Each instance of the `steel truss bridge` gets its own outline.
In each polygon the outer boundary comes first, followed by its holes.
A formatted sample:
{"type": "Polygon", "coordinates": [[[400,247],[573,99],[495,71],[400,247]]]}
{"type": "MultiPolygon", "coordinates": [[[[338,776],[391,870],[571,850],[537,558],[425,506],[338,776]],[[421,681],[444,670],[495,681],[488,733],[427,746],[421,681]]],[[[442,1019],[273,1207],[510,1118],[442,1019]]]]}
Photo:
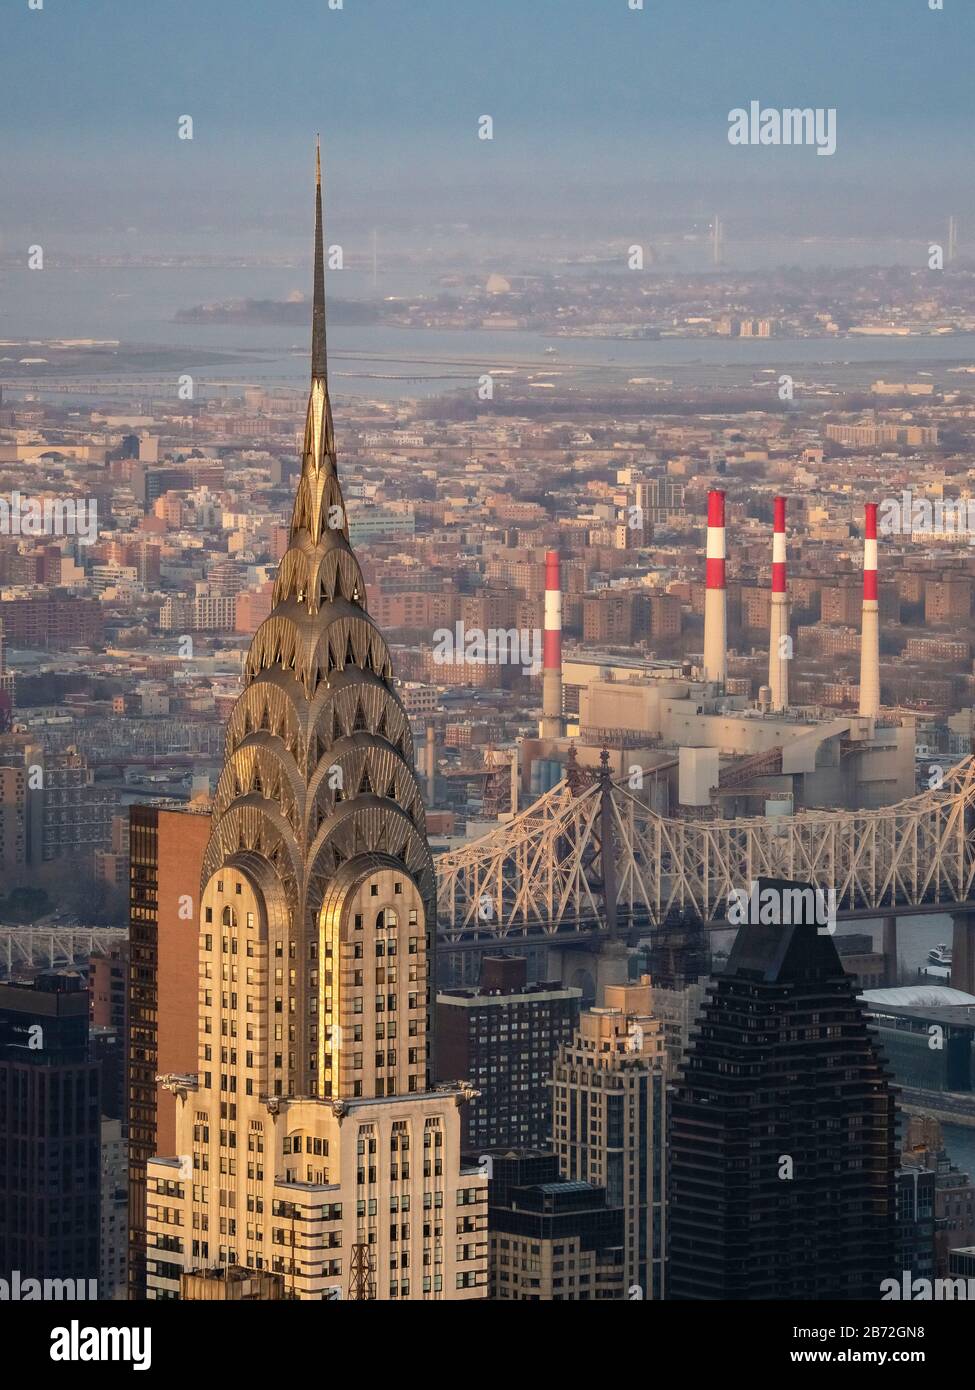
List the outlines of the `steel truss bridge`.
{"type": "Polygon", "coordinates": [[[0,978],[8,978],[19,971],[83,964],[95,953],[106,952],[128,940],[127,928],[53,927],[33,926],[0,926],[0,978]]]}
{"type": "Polygon", "coordinates": [[[612,782],[606,770],[581,789],[565,780],[503,826],[437,860],[440,941],[444,948],[482,947],[508,940],[554,944],[568,938],[663,927],[683,919],[711,929],[725,927],[728,895],[762,877],[791,879],[835,891],[838,917],[867,917],[975,906],[970,901],[975,880],[975,758],[967,757],[946,773],[942,786],[895,804],[870,811],[808,810],[789,817],[723,819],[662,817],[624,785],[612,782]]]}
{"type": "Polygon", "coordinates": [[[222,758],[224,749],[225,727],[219,720],[139,719],[120,717],[114,719],[72,720],[66,724],[41,725],[35,734],[48,752],[59,752],[70,746],[77,746],[93,763],[102,764],[114,761],[167,761],[179,758],[187,759],[199,756],[222,758]]]}
{"type": "MultiPolygon", "coordinates": [[[[437,859],[439,939],[443,949],[488,948],[506,941],[552,945],[696,922],[711,930],[725,928],[728,894],[762,877],[791,879],[835,890],[839,917],[881,917],[960,908],[975,914],[975,757],[967,757],[946,773],[941,787],[873,811],[805,811],[790,817],[725,819],[660,817],[626,786],[613,782],[606,772],[582,787],[563,781],[516,817],[484,836],[437,859]]],[[[70,964],[126,940],[125,928],[0,927],[0,977],[25,967],[70,964]]]]}

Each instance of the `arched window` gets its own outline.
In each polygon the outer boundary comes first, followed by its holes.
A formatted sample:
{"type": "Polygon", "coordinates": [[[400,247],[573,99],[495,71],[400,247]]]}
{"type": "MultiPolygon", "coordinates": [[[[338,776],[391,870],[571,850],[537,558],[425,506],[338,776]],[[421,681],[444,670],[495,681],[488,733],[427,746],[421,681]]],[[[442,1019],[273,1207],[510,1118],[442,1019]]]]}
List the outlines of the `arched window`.
{"type": "Polygon", "coordinates": [[[376,920],[376,930],[395,929],[398,924],[398,920],[396,912],[392,909],[384,909],[378,913],[376,920]]]}
{"type": "Polygon", "coordinates": [[[236,912],[232,907],[228,905],[223,910],[221,921],[224,926],[228,926],[235,929],[238,925],[236,912]]]}

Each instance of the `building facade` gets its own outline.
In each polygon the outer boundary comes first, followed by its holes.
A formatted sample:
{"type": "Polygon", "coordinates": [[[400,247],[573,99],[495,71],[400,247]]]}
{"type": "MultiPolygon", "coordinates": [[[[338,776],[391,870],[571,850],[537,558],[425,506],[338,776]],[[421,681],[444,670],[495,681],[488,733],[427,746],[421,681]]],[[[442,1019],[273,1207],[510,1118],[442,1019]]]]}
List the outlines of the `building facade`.
{"type": "Polygon", "coordinates": [[[23,1278],[90,1281],[96,1285],[100,1270],[100,1200],[101,1178],[99,1067],[90,1057],[88,1037],[89,998],[81,976],[71,971],[49,971],[28,984],[0,983],[0,1190],[0,1277],[9,1281],[14,1270],[23,1278]]]}
{"type": "Polygon", "coordinates": [[[112,845],[112,816],[116,808],[116,794],[94,781],[94,773],[85,758],[73,746],[60,753],[48,753],[26,733],[0,734],[0,865],[10,870],[20,867],[34,867],[65,858],[83,861],[83,866],[93,873],[95,853],[112,845]]]}
{"type": "Polygon", "coordinates": [[[554,1139],[563,1177],[605,1187],[609,1205],[624,1210],[624,1269],[628,1289],[639,1289],[642,1298],[665,1298],[667,1179],[666,1167],[667,1085],[666,1041],[661,1020],[653,1015],[649,976],[637,985],[606,986],[605,1006],[583,1012],[577,1037],[561,1049],[554,1073],[554,1139]]]}
{"type": "Polygon", "coordinates": [[[470,1079],[479,1094],[463,1111],[463,1140],[466,1150],[509,1147],[529,1150],[548,1147],[551,1140],[552,1108],[551,1077],[560,1046],[571,1041],[578,1025],[581,990],[555,982],[528,985],[526,959],[483,957],[479,988],[442,990],[437,997],[437,1076],[445,1080],[470,1079]]]}
{"type": "Polygon", "coordinates": [[[178,1298],[183,1273],[234,1266],[284,1275],[287,1297],[302,1299],[446,1300],[483,1298],[487,1290],[487,1178],[462,1169],[460,1112],[469,1088],[431,1084],[430,1025],[436,927],[435,883],[408,719],[395,692],[388,648],[367,613],[364,580],[351,546],[337,469],[326,375],[323,241],[320,181],[317,189],[311,391],[289,544],[275,582],[272,611],[251,641],[241,695],[232,713],[202,875],[199,932],[198,1058],[194,1069],[165,1078],[177,1104],[177,1153],[148,1162],[148,1295],[178,1298]]]}
{"type": "Polygon", "coordinates": [[[933,1180],[934,1256],[934,1274],[943,1278],[949,1271],[950,1253],[953,1248],[971,1245],[975,1238],[975,1188],[969,1174],[957,1167],[946,1150],[939,1121],[931,1116],[912,1115],[907,1119],[901,1156],[903,1171],[911,1173],[928,1174],[933,1180]]]}
{"type": "Polygon", "coordinates": [[[172,809],[160,806],[133,806],[130,811],[130,878],[127,1072],[129,1287],[130,1299],[146,1297],[146,1168],[151,1157],[176,1147],[175,1101],[171,1092],[158,1090],[156,1075],[193,1070],[197,1060],[199,882],[210,829],[205,806],[172,809]]]}
{"type": "Polygon", "coordinates": [[[556,1154],[525,1151],[489,1155],[491,1176],[489,1209],[491,1298],[495,1301],[573,1301],[620,1300],[626,1297],[624,1250],[624,1210],[609,1205],[605,1188],[561,1177],[556,1154]]]}
{"type": "Polygon", "coordinates": [[[101,1120],[101,1190],[98,1291],[101,1300],[124,1300],[127,1296],[128,1230],[127,1167],[127,1145],[122,1133],[122,1120],[103,1116],[101,1120]]]}
{"type": "Polygon", "coordinates": [[[681,1078],[671,1099],[669,1296],[680,1299],[875,1299],[896,1261],[895,1110],[889,1075],[870,1031],[852,979],[845,974],[831,936],[811,924],[740,926],[726,969],[712,985],[693,1034],[681,1078]]]}

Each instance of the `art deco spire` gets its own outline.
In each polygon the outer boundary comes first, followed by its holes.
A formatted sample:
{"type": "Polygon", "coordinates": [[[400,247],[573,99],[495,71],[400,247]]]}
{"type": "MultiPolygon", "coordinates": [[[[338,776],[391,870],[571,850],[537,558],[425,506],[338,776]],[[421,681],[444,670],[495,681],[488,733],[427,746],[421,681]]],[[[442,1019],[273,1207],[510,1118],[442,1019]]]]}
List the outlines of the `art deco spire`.
{"type": "Polygon", "coordinates": [[[324,279],[324,261],[320,142],[316,146],[316,202],[314,268],[312,356],[311,374],[313,382],[318,379],[325,381],[327,373],[326,350],[324,279]]]}
{"type": "MultiPolygon", "coordinates": [[[[311,388],[300,478],[289,544],[278,573],[272,609],[250,643],[240,696],[228,721],[225,760],[215,795],[199,901],[197,1073],[160,1079],[175,1093],[176,1152],[192,1163],[192,1180],[168,1185],[170,1208],[145,1215],[148,1247],[169,1250],[166,1261],[147,1261],[150,1296],[178,1296],[181,1270],[263,1269],[282,1275],[291,1298],[320,1302],[326,1298],[427,1301],[480,1298],[488,1285],[485,1246],[454,1234],[470,1228],[471,1201],[487,1202],[486,1179],[461,1168],[461,1105],[472,1094],[470,1084],[432,1084],[432,1010],[435,1000],[436,887],[408,720],[395,690],[388,648],[366,611],[362,574],[350,547],[336,470],[326,383],[321,201],[316,191],[316,257],[311,388]],[[414,1239],[383,1216],[413,1206],[414,1239]],[[292,1239],[286,1251],[274,1217],[286,1203],[292,1239]],[[418,1225],[428,1206],[433,1213],[422,1242],[418,1225]],[[185,1243],[167,1235],[173,1224],[187,1233],[185,1243]]],[[[147,1161],[147,1189],[153,1192],[176,1159],[147,1161]]]]}
{"type": "MultiPolygon", "coordinates": [[[[298,993],[307,991],[302,979],[327,897],[350,874],[361,873],[364,855],[410,876],[422,895],[431,929],[435,916],[435,885],[409,722],[394,688],[392,666],[386,643],[368,615],[362,572],[350,545],[344,501],[338,479],[326,371],[322,197],[320,165],[316,177],[315,250],[311,382],[299,480],[286,552],[274,585],[271,612],[253,638],[244,667],[244,688],[228,723],[224,766],[215,795],[212,832],[204,867],[204,885],[223,866],[237,862],[262,879],[269,911],[285,912],[296,962],[298,993]]],[[[298,1094],[307,1094],[328,1077],[331,1061],[323,1053],[317,1079],[308,1068],[313,1039],[299,1036],[294,1050],[298,1074],[290,1079],[298,1094]]],[[[301,1034],[310,1028],[307,999],[303,999],[295,1026],[301,1034]]]]}
{"type": "Polygon", "coordinates": [[[323,471],[335,476],[336,468],[332,417],[327,380],[322,184],[320,147],[316,147],[316,175],[311,370],[311,388],[307,412],[303,454],[303,476],[309,472],[317,478],[323,471]]]}

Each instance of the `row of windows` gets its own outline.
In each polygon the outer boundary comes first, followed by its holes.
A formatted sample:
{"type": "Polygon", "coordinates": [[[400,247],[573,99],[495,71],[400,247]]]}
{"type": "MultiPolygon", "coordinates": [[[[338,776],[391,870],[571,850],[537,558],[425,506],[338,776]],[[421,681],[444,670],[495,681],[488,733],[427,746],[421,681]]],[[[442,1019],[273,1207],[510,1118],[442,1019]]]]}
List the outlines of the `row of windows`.
{"type": "MultiPolygon", "coordinates": [[[[436,1292],[441,1292],[443,1288],[443,1279],[441,1275],[424,1276],[422,1280],[422,1289],[423,1293],[436,1292]]],[[[389,1295],[393,1300],[399,1296],[409,1296],[410,1290],[410,1280],[406,1279],[399,1282],[391,1281],[389,1287],[389,1295]]]]}
{"type": "MultiPolygon", "coordinates": [[[[357,1199],[356,1210],[357,1217],[377,1217],[377,1198],[357,1199]]],[[[423,1194],[423,1210],[443,1208],[443,1191],[432,1192],[426,1190],[423,1194]]],[[[393,1196],[390,1200],[390,1214],[400,1211],[409,1212],[411,1198],[408,1193],[399,1197],[393,1196]]],[[[433,1235],[439,1239],[443,1229],[438,1225],[434,1230],[433,1235]]],[[[429,1239],[430,1231],[428,1226],[424,1226],[424,1237],[429,1239]]]]}

